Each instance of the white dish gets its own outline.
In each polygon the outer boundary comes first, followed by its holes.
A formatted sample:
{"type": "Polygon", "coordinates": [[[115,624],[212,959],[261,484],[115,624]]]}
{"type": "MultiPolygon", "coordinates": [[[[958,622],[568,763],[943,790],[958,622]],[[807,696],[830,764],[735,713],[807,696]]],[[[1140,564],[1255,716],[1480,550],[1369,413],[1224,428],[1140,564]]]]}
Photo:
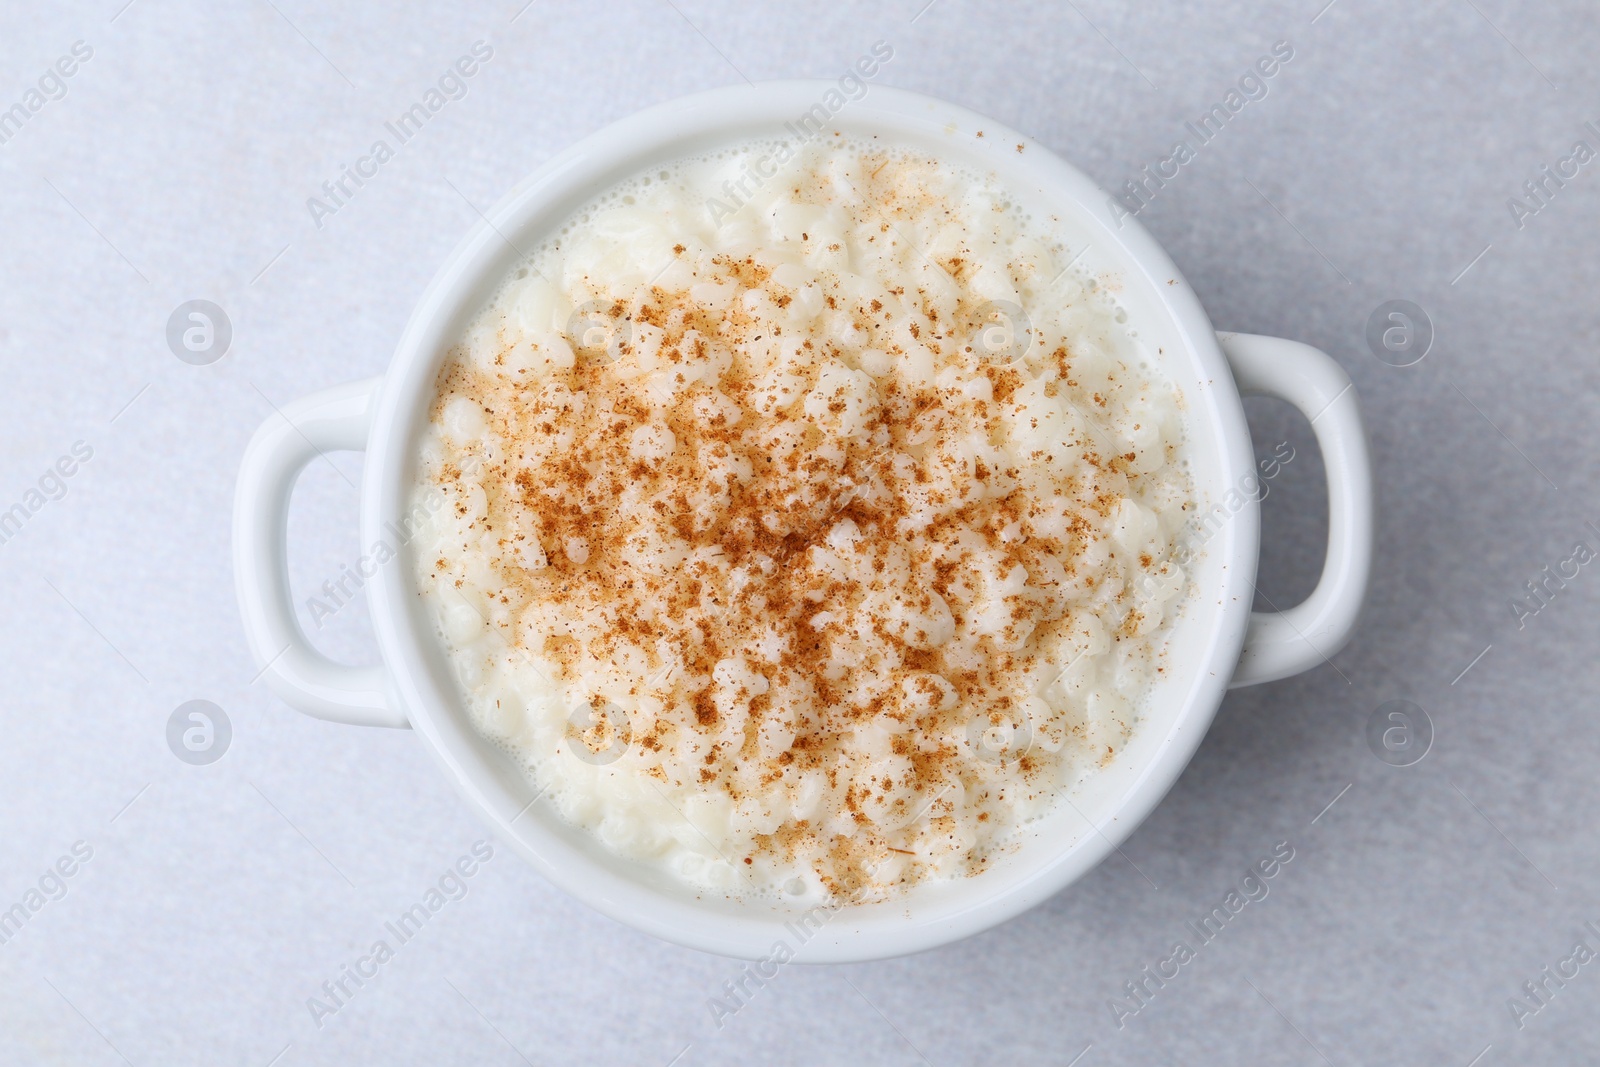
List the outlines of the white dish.
{"type": "Polygon", "coordinates": [[[413,586],[404,516],[414,478],[415,446],[444,356],[520,255],[593,193],[649,165],[764,136],[785,137],[784,124],[809,111],[832,87],[829,83],[791,82],[717,90],[661,105],[604,129],[558,157],[508,194],[452,253],[419,302],[385,376],[317,393],[286,406],[256,434],[244,456],[235,510],[235,576],[247,636],[267,683],[292,706],[340,723],[416,727],[459,790],[502,835],[550,880],[612,917],[682,945],[749,959],[767,956],[781,939],[806,962],[853,962],[919,951],[977,933],[1038,904],[1094,867],[1151,812],[1191,758],[1227,688],[1285,677],[1316,666],[1342,646],[1356,622],[1370,572],[1372,533],[1371,487],[1364,432],[1350,380],[1329,356],[1293,341],[1215,333],[1192,291],[1153,239],[1089,179],[1033,141],[953,104],[878,86],[831,115],[833,129],[915,145],[996,176],[1039,217],[1053,218],[1088,270],[1117,284],[1120,302],[1185,399],[1188,456],[1202,515],[1212,516],[1189,572],[1199,589],[1175,627],[1165,670],[1133,735],[1109,766],[1027,830],[1017,847],[974,878],[922,884],[895,901],[832,910],[799,950],[793,924],[801,911],[775,900],[714,898],[615,855],[547,808],[511,761],[477,734],[460,705],[446,660],[413,586]],[[334,664],[312,649],[295,620],[285,566],[286,505],[297,473],[322,450],[367,450],[361,543],[383,542],[397,553],[367,583],[383,666],[355,668],[334,664]],[[1251,613],[1259,541],[1253,458],[1240,393],[1281,396],[1310,418],[1326,465],[1330,499],[1328,552],[1319,586],[1304,603],[1281,613],[1251,613]]]}

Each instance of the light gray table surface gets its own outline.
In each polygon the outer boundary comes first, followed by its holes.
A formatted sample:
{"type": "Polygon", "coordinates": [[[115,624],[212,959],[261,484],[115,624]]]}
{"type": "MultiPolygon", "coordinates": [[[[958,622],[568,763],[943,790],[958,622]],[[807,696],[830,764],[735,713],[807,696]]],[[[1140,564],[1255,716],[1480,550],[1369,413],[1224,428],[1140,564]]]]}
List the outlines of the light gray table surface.
{"type": "MultiPolygon", "coordinates": [[[[0,149],[0,511],[20,501],[77,441],[93,455],[0,548],[0,909],[53,891],[0,948],[0,1064],[672,1063],[1075,1064],[1581,1064],[1600,1058],[1600,960],[1581,966],[1534,1011],[1522,991],[1600,927],[1598,577],[1585,566],[1533,616],[1512,611],[1528,580],[1600,540],[1596,434],[1600,162],[1580,168],[1537,213],[1517,219],[1507,202],[1581,140],[1600,150],[1600,16],[1591,3],[1480,0],[1017,4],[730,4],[718,0],[340,5],[294,0],[104,0],[0,9],[0,109],[19,102],[78,40],[93,53],[0,149]],[[1110,188],[1158,158],[1278,40],[1295,56],[1142,213],[1223,329],[1278,334],[1324,347],[1352,374],[1370,427],[1379,511],[1375,575],[1365,621],[1348,648],[1305,676],[1229,694],[1194,761],[1156,813],[1102,867],[1038,909],[977,938],[911,958],[847,967],[789,968],[721,1030],[706,1005],[739,966],[631,931],[552,888],[504,846],[430,925],[320,1028],[305,1003],[486,832],[410,733],[338,727],[299,716],[265,690],[240,634],[230,562],[231,493],[243,445],[276,404],[384,368],[416,296],[483,208],[564,146],[648,104],[746,78],[834,77],[879,38],[896,50],[877,81],[947,97],[1031,134],[1110,188]],[[304,203],[477,39],[495,51],[469,88],[319,230],[304,203]],[[1257,860],[1286,840],[1296,857],[1221,935],[1120,1025],[1109,1005],[1257,860]],[[1427,357],[1407,368],[1380,363],[1364,339],[1368,315],[1391,298],[1420,304],[1435,332],[1427,357]],[[209,367],[175,359],[163,333],[173,308],[199,297],[222,305],[234,328],[230,352],[209,367]],[[1365,739],[1374,709],[1400,698],[1424,708],[1436,734],[1426,759],[1405,768],[1379,761],[1365,739]],[[187,766],[167,746],[168,716],[191,698],[222,706],[234,735],[218,763],[187,766]],[[59,884],[45,874],[77,844],[92,856],[59,884]]],[[[1257,452],[1297,448],[1264,505],[1261,593],[1280,604],[1308,591],[1323,552],[1324,482],[1307,424],[1281,404],[1250,402],[1257,452]]],[[[301,599],[361,553],[355,526],[360,457],[312,467],[292,503],[292,574],[301,599]]],[[[314,630],[320,647],[354,662],[377,655],[361,602],[314,630]]]]}

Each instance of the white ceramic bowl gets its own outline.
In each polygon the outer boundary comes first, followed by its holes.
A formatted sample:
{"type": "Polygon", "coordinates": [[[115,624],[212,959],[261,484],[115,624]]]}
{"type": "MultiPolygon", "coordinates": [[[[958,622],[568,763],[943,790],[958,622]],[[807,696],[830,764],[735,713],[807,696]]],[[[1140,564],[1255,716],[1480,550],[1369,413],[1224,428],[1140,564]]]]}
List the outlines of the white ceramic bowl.
{"type": "Polygon", "coordinates": [[[1189,762],[1228,687],[1277,679],[1316,666],[1341,647],[1356,621],[1370,569],[1372,515],[1369,466],[1358,406],[1348,378],[1328,355],[1292,341],[1215,333],[1191,289],[1156,242],[1087,177],[1029,138],[951,103],[878,86],[832,115],[830,128],[920,147],[997,176],[1039,218],[1049,218],[1088,269],[1113,281],[1133,325],[1185,397],[1189,457],[1202,510],[1216,517],[1191,574],[1199,590],[1175,625],[1169,663],[1134,734],[1109,767],[1024,831],[1021,843],[977,878],[919,885],[895,903],[845,907],[799,945],[792,909],[777,901],[735,901],[702,894],[607,851],[589,834],[562,821],[507,758],[476,734],[456,695],[451,673],[412,583],[413,564],[395,528],[415,477],[415,446],[442,358],[524,250],[603,188],[648,166],[746,139],[779,137],[833,87],[829,82],[788,82],[715,90],[658,106],[602,130],[562,154],[511,191],[450,255],[418,303],[385,376],[317,393],[287,405],[258,431],[244,455],[235,508],[235,568],[245,632],[267,682],[286,702],[309,714],[340,722],[416,728],[462,795],[549,880],[615,919],[683,945],[751,960],[783,940],[809,962],[859,961],[919,951],[977,933],[1042,902],[1098,864],[1150,813],[1189,762]],[[295,620],[285,564],[286,506],[297,474],[319,451],[367,450],[360,543],[387,542],[401,553],[366,582],[383,666],[358,669],[333,663],[314,651],[295,620]],[[1331,524],[1324,572],[1311,598],[1280,614],[1251,613],[1259,543],[1254,461],[1240,395],[1253,392],[1282,397],[1310,417],[1327,469],[1331,524]]]}

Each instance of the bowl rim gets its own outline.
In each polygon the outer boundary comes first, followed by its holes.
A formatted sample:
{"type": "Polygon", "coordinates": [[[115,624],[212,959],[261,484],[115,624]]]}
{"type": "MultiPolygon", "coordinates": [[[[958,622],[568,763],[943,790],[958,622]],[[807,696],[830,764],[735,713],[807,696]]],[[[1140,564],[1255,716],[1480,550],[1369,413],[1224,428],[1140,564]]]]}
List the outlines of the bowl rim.
{"type": "MultiPolygon", "coordinates": [[[[735,128],[790,120],[837,86],[833,82],[807,80],[728,86],[668,101],[621,119],[564,150],[517,184],[483,215],[445,260],[418,301],[396,348],[375,406],[361,508],[363,544],[377,539],[385,524],[401,514],[410,486],[412,422],[431,391],[450,329],[483,305],[485,277],[505,278],[505,266],[521,256],[510,238],[541,216],[555,217],[652,160],[690,154],[685,146],[718,138],[736,143],[735,128]]],[[[743,959],[758,959],[796,931],[772,915],[734,915],[654,889],[585,850],[586,832],[528,815],[539,795],[519,809],[482,756],[483,742],[453,709],[457,699],[439,683],[439,642],[417,624],[416,593],[402,552],[400,566],[384,566],[368,586],[377,641],[387,670],[389,698],[407,717],[456,788],[505,840],[553,884],[612,918],[682,946],[743,959]]],[[[1199,672],[1161,744],[1108,819],[1031,875],[1006,881],[999,871],[985,872],[982,898],[922,914],[850,911],[793,951],[805,963],[859,962],[918,952],[972,936],[1037,906],[1098,865],[1147,817],[1181,775],[1213,719],[1243,647],[1258,559],[1258,502],[1250,498],[1206,547],[1226,561],[1199,672]]],[[[1253,471],[1253,454],[1240,396],[1208,316],[1162,246],[1090,178],[1026,135],[958,105],[908,90],[872,85],[839,122],[898,134],[985,130],[985,145],[967,151],[1017,153],[1053,193],[1081,208],[1079,222],[1108,240],[1108,252],[1143,276],[1206,379],[1185,395],[1192,407],[1202,406],[1228,478],[1253,471]]]]}

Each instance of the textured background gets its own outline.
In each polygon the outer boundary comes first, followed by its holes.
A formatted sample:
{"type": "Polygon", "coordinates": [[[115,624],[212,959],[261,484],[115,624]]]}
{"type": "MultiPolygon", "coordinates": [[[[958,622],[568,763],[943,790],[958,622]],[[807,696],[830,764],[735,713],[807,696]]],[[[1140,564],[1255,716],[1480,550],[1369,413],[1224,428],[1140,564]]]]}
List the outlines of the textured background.
{"type": "MultiPolygon", "coordinates": [[[[1519,230],[1506,200],[1600,121],[1600,23],[1591,4],[1480,0],[1233,2],[1150,4],[812,4],[485,2],[343,6],[299,0],[101,0],[0,10],[0,107],[10,106],[78,39],[94,56],[0,152],[0,509],[22,500],[48,466],[82,440],[94,456],[1,550],[0,909],[18,901],[80,839],[94,856],[0,953],[0,1062],[8,1064],[679,1063],[1473,1064],[1594,1062],[1600,1042],[1600,961],[1584,967],[1518,1030],[1507,1001],[1600,920],[1595,627],[1600,581],[1587,567],[1521,628],[1510,606],[1525,582],[1584,542],[1600,550],[1595,411],[1600,163],[1584,169],[1519,230]],[[1375,579],[1365,625],[1331,666],[1229,696],[1195,761],[1125,852],[1041,908],[979,938],[914,958],[852,967],[790,968],[720,1031],[705,1006],[737,965],[635,934],[557,893],[503,848],[453,903],[320,1030],[304,1004],[484,834],[411,734],[331,726],[294,714],[258,684],[238,627],[229,559],[231,493],[243,443],[277,403],[383,369],[416,295],[477,213],[560,148],[643,105],[744,78],[832,77],[881,37],[897,52],[878,80],[950,98],[1033,134],[1110,187],[1157,158],[1277,40],[1292,41],[1296,57],[1143,214],[1223,328],[1285,335],[1323,346],[1354,376],[1370,425],[1380,508],[1375,579]],[[483,73],[338,214],[316,229],[303,204],[478,38],[496,48],[483,73]],[[1119,1029],[1107,1004],[1280,840],[1296,858],[1217,940],[1119,1029]],[[1374,307],[1399,297],[1423,306],[1437,335],[1425,360],[1403,369],[1376,360],[1363,335],[1374,307]],[[163,340],[168,314],[193,297],[217,301],[233,321],[232,351],[210,367],[180,363],[163,340]],[[1424,707],[1437,735],[1426,759],[1403,769],[1380,763],[1364,739],[1369,715],[1392,698],[1424,707]],[[202,768],[174,759],[163,732],[174,707],[197,697],[222,705],[235,731],[225,758],[202,768]]],[[[1265,502],[1262,592],[1280,605],[1309,589],[1322,552],[1322,476],[1307,427],[1278,404],[1251,402],[1258,453],[1288,439],[1298,451],[1265,502]]],[[[310,469],[293,502],[291,563],[301,599],[356,558],[357,455],[310,469]]],[[[330,654],[372,659],[364,604],[351,605],[315,633],[330,654]]]]}

